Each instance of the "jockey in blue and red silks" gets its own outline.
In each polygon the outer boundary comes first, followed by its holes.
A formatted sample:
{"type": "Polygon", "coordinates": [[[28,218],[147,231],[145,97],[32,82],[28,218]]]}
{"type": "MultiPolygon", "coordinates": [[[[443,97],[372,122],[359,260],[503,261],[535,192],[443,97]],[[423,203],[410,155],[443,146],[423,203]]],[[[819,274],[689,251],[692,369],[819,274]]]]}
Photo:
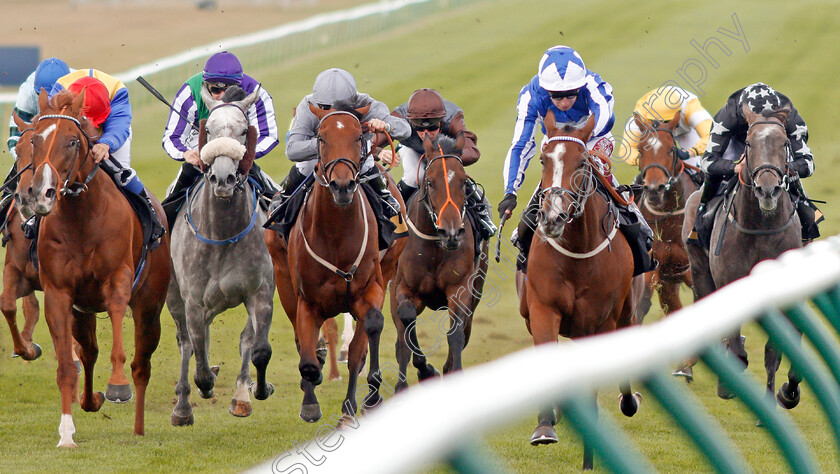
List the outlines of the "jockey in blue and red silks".
{"type": "MultiPolygon", "coordinates": [[[[176,93],[162,139],[163,148],[172,159],[184,162],[175,180],[169,187],[166,199],[162,202],[171,228],[178,211],[184,200],[187,189],[195,183],[201,174],[198,147],[198,130],[200,121],[209,117],[209,111],[201,96],[201,89],[205,87],[214,99],[220,100],[229,87],[235,85],[241,87],[247,95],[259,89],[256,99],[246,112],[250,123],[257,131],[255,159],[263,157],[275,148],[279,142],[273,100],[267,91],[252,77],[244,73],[241,63],[234,54],[224,51],[213,55],[207,61],[203,71],[189,78],[176,93]]],[[[249,174],[261,187],[264,195],[270,199],[277,190],[277,184],[254,163],[249,174]]]]}
{"type": "MultiPolygon", "coordinates": [[[[580,55],[568,46],[559,45],[548,49],[541,58],[537,74],[520,91],[516,109],[517,116],[512,143],[507,155],[503,172],[505,195],[498,207],[500,217],[510,216],[517,203],[517,192],[524,180],[525,170],[538,149],[534,137],[538,122],[545,136],[544,118],[550,109],[553,113],[557,122],[583,124],[590,116],[594,116],[595,125],[591,137],[586,145],[601,173],[617,188],[619,182],[611,175],[609,159],[613,152],[614,142],[611,130],[615,121],[612,87],[597,74],[587,69],[580,55]]],[[[646,254],[650,249],[653,235],[634,203],[618,208],[634,224],[633,229],[622,227],[631,246],[646,250],[640,252],[646,254]]],[[[519,267],[523,272],[534,229],[535,216],[538,210],[539,194],[534,192],[513,239],[522,252],[519,267]]],[[[642,262],[643,271],[649,271],[655,268],[655,261],[642,262]]]]}

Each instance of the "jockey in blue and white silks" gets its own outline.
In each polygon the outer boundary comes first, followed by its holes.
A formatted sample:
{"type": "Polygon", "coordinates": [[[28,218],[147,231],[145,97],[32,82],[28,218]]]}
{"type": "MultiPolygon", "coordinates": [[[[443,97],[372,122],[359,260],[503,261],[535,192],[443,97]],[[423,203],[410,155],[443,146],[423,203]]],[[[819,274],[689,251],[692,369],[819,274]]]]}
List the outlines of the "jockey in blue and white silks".
{"type": "Polygon", "coordinates": [[[596,123],[591,137],[586,147],[591,150],[597,148],[607,156],[611,156],[614,145],[611,129],[615,121],[612,86],[595,73],[586,68],[579,54],[571,48],[564,46],[555,46],[547,51],[540,63],[539,73],[520,90],[517,105],[517,117],[512,144],[505,159],[504,174],[505,194],[516,193],[524,180],[524,174],[537,149],[534,136],[537,123],[545,135],[544,119],[549,109],[553,111],[558,123],[585,121],[589,116],[594,114],[596,123]],[[551,97],[551,92],[575,93],[576,98],[570,108],[562,110],[556,106],[551,97]]]}

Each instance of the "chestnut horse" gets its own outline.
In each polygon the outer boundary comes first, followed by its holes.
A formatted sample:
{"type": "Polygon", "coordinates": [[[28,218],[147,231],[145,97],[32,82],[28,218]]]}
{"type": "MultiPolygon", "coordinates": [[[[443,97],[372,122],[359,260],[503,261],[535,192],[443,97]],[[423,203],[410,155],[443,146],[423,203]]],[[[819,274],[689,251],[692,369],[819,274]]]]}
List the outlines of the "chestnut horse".
{"type": "MultiPolygon", "coordinates": [[[[310,109],[320,120],[318,132],[318,162],[315,174],[317,184],[311,188],[289,236],[288,246],[277,232],[266,230],[265,238],[274,264],[276,284],[282,305],[294,328],[296,342],[300,356],[301,389],[305,392],[299,416],[306,422],[316,422],[322,414],[313,388],[322,382],[322,364],[316,356],[319,330],[326,320],[342,312],[351,312],[361,330],[356,331],[350,345],[348,389],[342,408],[343,415],[339,424],[352,423],[357,409],[356,384],[369,344],[371,359],[367,380],[371,391],[364,399],[363,408],[371,408],[380,403],[379,341],[384,321],[381,311],[388,281],[392,278],[398,256],[405,246],[405,239],[396,239],[381,259],[378,246],[376,218],[364,192],[360,189],[362,164],[367,143],[360,118],[369,110],[369,106],[356,110],[344,108],[325,110],[310,104],[310,109]]],[[[389,186],[394,196],[400,195],[390,178],[389,186]]]]}
{"type": "MultiPolygon", "coordinates": [[[[21,227],[21,218],[14,204],[9,209],[10,213],[5,231],[7,240],[3,276],[3,289],[0,295],[0,307],[7,321],[11,334],[14,347],[14,355],[26,360],[36,360],[42,353],[42,348],[32,340],[34,328],[39,318],[39,303],[33,292],[42,290],[37,270],[30,257],[31,240],[26,238],[21,227]],[[19,330],[17,324],[17,300],[23,298],[22,308],[25,320],[23,331],[19,330]]],[[[22,132],[15,150],[22,167],[31,160],[31,126],[13,114],[14,121],[22,132]]]]}
{"type": "MultiPolygon", "coordinates": [[[[745,106],[741,109],[748,124],[744,157],[735,187],[725,195],[723,204],[717,209],[710,241],[710,250],[694,244],[687,245],[696,299],[703,298],[718,289],[749,274],[752,268],[761,261],[775,258],[785,251],[801,247],[801,229],[794,204],[787,193],[792,171],[789,166],[790,144],[785,125],[790,108],[758,115],[745,106]]],[[[789,381],[782,386],[776,396],[782,406],[791,409],[799,403],[801,377],[792,370],[788,375],[789,381]]],[[[765,366],[767,377],[767,390],[771,397],[775,390],[775,374],[780,365],[781,353],[768,342],[765,348],[765,366]]],[[[701,191],[697,191],[689,198],[682,235],[685,243],[693,229],[701,191]]],[[[748,360],[739,328],[724,340],[725,346],[743,361],[745,368],[748,360]]],[[[727,400],[734,396],[726,386],[718,382],[718,396],[727,400]]]]}
{"type": "MultiPolygon", "coordinates": [[[[122,323],[127,307],[131,307],[135,326],[135,356],[131,365],[136,394],[134,433],[144,435],[144,413],[145,393],[151,370],[150,359],[160,339],[160,312],[163,306],[171,270],[168,235],[163,237],[158,248],[147,252],[140,221],[113,181],[104,173],[100,173],[89,153],[96,130],[81,112],[84,100],[84,91],[78,97],[69,92],[59,93],[50,101],[42,90],[39,100],[41,114],[33,130],[32,172],[23,173],[16,194],[22,212],[42,215],[37,246],[40,268],[40,278],[44,291],[45,315],[58,359],[57,380],[61,396],[60,447],[75,447],[71,402],[77,371],[71,357],[73,336],[80,343],[85,379],[84,390],[80,405],[84,411],[98,411],[106,397],[101,392],[93,393],[93,370],[98,354],[96,335],[96,313],[107,311],[113,328],[112,370],[108,388],[131,389],[123,369],[126,357],[123,345],[122,323]]],[[[165,215],[156,200],[155,207],[159,216],[165,215]]]]}
{"type": "MultiPolygon", "coordinates": [[[[637,318],[641,321],[649,310],[653,291],[657,291],[662,312],[666,315],[683,308],[679,293],[682,283],[692,288],[688,257],[681,235],[687,199],[698,187],[686,171],[686,166],[676,153],[677,143],[672,133],[679,123],[681,115],[679,111],[671,121],[651,123],[637,115],[633,118],[640,131],[639,156],[640,177],[644,184],[640,205],[641,212],[654,232],[655,239],[652,248],[652,255],[659,263],[657,269],[645,274],[646,287],[642,300],[637,310],[637,318]]],[[[674,376],[684,376],[687,382],[693,381],[692,360],[681,363],[674,372],[674,376]]]]}
{"type": "MultiPolygon", "coordinates": [[[[408,205],[406,222],[411,230],[406,247],[400,257],[391,291],[391,311],[398,335],[396,351],[400,376],[396,389],[407,387],[406,368],[411,355],[420,380],[440,375],[428,362],[418,343],[415,327],[418,315],[425,308],[448,308],[450,327],[448,334],[449,354],[443,369],[444,373],[462,369],[461,354],[469,341],[473,313],[480,300],[487,268],[487,258],[476,259],[473,228],[465,216],[465,185],[469,178],[460,159],[460,153],[464,145],[463,135],[459,134],[456,141],[440,136],[433,142],[427,136],[424,140],[425,177],[416,196],[408,205]]],[[[483,254],[487,253],[487,241],[482,243],[483,254]]]]}
{"type": "MultiPolygon", "coordinates": [[[[618,226],[618,216],[610,201],[596,190],[597,169],[585,147],[595,125],[593,116],[580,129],[571,124],[556,124],[553,113],[549,112],[544,120],[547,134],[540,157],[543,167],[540,189],[540,210],[529,256],[527,276],[517,273],[517,286],[520,298],[520,311],[536,344],[557,343],[558,334],[571,339],[609,332],[635,324],[635,310],[643,291],[644,279],[642,275],[633,278],[634,261],[630,246],[618,226]]],[[[540,410],[539,423],[531,438],[532,445],[554,443],[559,440],[553,426],[556,422],[553,405],[540,410]]],[[[619,402],[622,412],[627,416],[633,416],[638,411],[641,395],[631,392],[630,383],[621,383],[619,402]]],[[[584,469],[592,469],[592,447],[584,444],[584,469]]]]}

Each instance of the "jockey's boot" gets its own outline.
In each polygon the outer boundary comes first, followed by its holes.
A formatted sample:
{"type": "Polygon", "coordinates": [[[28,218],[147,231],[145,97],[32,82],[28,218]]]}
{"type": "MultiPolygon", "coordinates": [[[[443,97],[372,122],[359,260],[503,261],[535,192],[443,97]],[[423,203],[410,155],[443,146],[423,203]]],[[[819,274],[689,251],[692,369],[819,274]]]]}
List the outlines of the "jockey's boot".
{"type": "Polygon", "coordinates": [[[656,269],[659,263],[652,258],[650,253],[654,239],[654,235],[652,230],[644,218],[635,202],[629,202],[626,206],[618,205],[620,217],[620,227],[630,245],[634,258],[634,276],[639,274],[648,272],[656,269]]]}
{"type": "Polygon", "coordinates": [[[14,176],[17,174],[17,166],[15,161],[7,177],[4,181],[4,186],[6,186],[3,190],[0,196],[0,229],[5,228],[10,212],[9,212],[13,199],[14,191],[15,191],[18,179],[14,176]]]}
{"type": "Polygon", "coordinates": [[[303,183],[306,179],[306,176],[300,172],[296,166],[292,166],[291,170],[278,187],[277,191],[272,199],[269,209],[270,213],[285,202],[303,183]]]}
{"type": "MultiPolygon", "coordinates": [[[[388,187],[387,179],[384,174],[381,174],[369,181],[372,187],[376,192],[381,201],[383,210],[384,217],[390,219],[398,215],[400,210],[400,206],[399,202],[391,193],[388,187]]],[[[371,174],[380,172],[376,167],[372,167],[370,171],[365,174],[371,174]]]]}
{"type": "Polygon", "coordinates": [[[480,236],[482,240],[488,240],[497,233],[497,229],[492,219],[490,204],[483,190],[479,193],[478,186],[469,178],[466,182],[466,188],[465,193],[466,199],[465,206],[475,217],[478,224],[480,236]]]}
{"type": "Polygon", "coordinates": [[[153,250],[159,246],[161,237],[168,231],[163,226],[161,221],[146,189],[143,187],[138,194],[142,198],[146,205],[151,226],[150,234],[148,242],[148,246],[149,250],[153,250]]]}
{"type": "Polygon", "coordinates": [[[201,171],[191,164],[184,162],[176,178],[168,188],[166,197],[161,203],[166,214],[169,230],[171,231],[177,217],[178,211],[183,204],[186,197],[187,190],[196,182],[201,175],[201,171]]]}
{"type": "Polygon", "coordinates": [[[824,220],[823,214],[809,198],[802,185],[801,180],[797,179],[790,183],[790,192],[793,201],[797,207],[797,213],[802,227],[801,236],[803,244],[809,243],[820,236],[818,224],[824,220]]]}
{"type": "Polygon", "coordinates": [[[523,273],[527,271],[527,260],[537,223],[537,216],[539,209],[539,193],[534,193],[525,210],[523,211],[520,222],[512,235],[511,240],[516,247],[521,251],[517,259],[517,270],[522,271],[523,273]]]}
{"type": "Polygon", "coordinates": [[[397,188],[398,188],[405,204],[408,205],[409,200],[414,193],[419,189],[409,185],[402,180],[397,183],[397,188]]]}
{"type": "Polygon", "coordinates": [[[701,193],[700,201],[697,212],[697,217],[702,216],[705,212],[706,204],[717,195],[718,190],[723,179],[719,176],[706,174],[704,183],[701,187],[702,192],[701,193]]]}

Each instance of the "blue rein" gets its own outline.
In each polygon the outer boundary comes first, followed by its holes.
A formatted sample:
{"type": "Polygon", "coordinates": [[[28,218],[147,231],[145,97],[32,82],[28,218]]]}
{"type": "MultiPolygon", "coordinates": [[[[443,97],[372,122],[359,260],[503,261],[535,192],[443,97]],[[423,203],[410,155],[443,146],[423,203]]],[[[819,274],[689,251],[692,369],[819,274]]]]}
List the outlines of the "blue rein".
{"type": "MultiPolygon", "coordinates": [[[[256,221],[258,201],[257,192],[258,185],[253,178],[249,175],[248,180],[251,184],[254,195],[254,203],[251,220],[247,227],[241,232],[234,236],[224,240],[215,240],[204,237],[199,232],[192,219],[190,192],[191,187],[187,189],[186,196],[187,205],[186,214],[187,220],[194,235],[200,242],[213,245],[225,245],[235,243],[250,232],[253,228],[256,221]]],[[[204,180],[201,181],[195,190],[196,194],[200,188],[204,185],[204,180]]]]}

